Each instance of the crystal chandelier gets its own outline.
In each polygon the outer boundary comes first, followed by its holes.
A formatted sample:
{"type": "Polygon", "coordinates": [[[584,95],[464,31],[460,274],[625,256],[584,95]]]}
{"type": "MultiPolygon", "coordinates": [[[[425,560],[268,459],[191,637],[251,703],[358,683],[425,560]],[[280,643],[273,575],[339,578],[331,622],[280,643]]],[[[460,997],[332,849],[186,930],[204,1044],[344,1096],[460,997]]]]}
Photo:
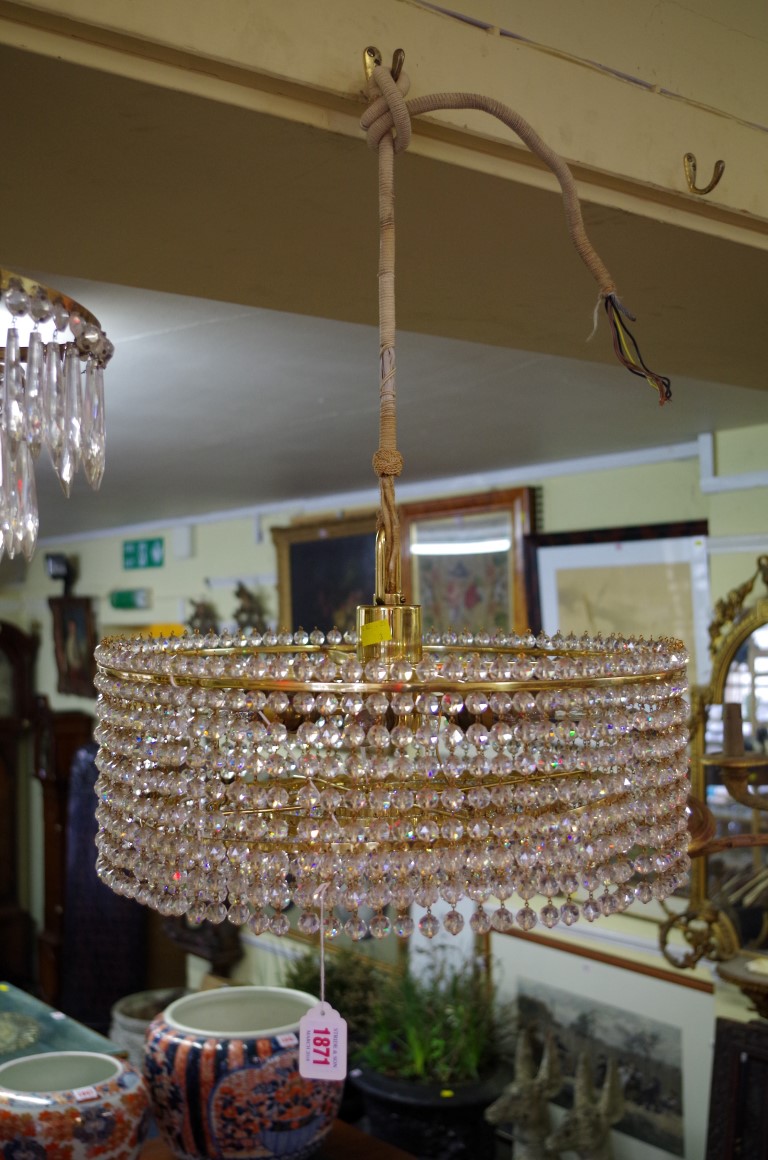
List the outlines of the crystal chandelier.
{"type": "Polygon", "coordinates": [[[399,535],[393,483],[402,466],[395,439],[393,154],[408,144],[411,116],[440,107],[484,107],[509,125],[553,168],[563,189],[570,235],[597,281],[621,361],[668,397],[669,382],[646,368],[628,331],[610,277],[586,237],[571,176],[566,166],[513,111],[480,97],[456,93],[406,101],[408,82],[399,57],[388,71],[373,50],[366,50],[371,101],[362,122],[380,158],[381,440],[374,459],[381,490],[374,601],[358,610],[356,632],[307,630],[103,641],[98,650],[98,873],[113,889],[169,915],[246,925],[254,932],[314,934],[323,919],[326,936],[409,936],[415,928],[430,939],[443,927],[454,935],[468,922],[476,933],[573,923],[623,911],[635,900],[664,899],[684,882],[687,872],[686,651],[678,641],[451,632],[422,639],[419,607],[407,604],[400,592],[399,535]]]}
{"type": "Polygon", "coordinates": [[[114,350],[96,317],[66,295],[0,268],[1,301],[10,318],[4,350],[0,348],[3,385],[0,430],[0,559],[5,552],[11,559],[20,551],[29,562],[34,553],[39,524],[34,464],[42,448],[46,448],[67,498],[80,462],[89,485],[98,490],[103,475],[105,455],[104,400],[103,371],[114,350]]]}

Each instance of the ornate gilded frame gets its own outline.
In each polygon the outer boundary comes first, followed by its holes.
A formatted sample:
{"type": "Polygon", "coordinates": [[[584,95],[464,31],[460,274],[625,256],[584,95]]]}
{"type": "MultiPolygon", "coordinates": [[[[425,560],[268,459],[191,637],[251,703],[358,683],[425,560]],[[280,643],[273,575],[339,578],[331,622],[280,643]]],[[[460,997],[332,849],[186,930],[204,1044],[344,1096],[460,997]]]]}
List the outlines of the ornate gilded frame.
{"type": "Polygon", "coordinates": [[[277,556],[279,611],[278,629],[296,629],[303,627],[308,633],[317,628],[326,632],[335,626],[343,630],[347,625],[319,621],[326,620],[316,609],[322,608],[327,589],[337,603],[369,603],[373,596],[376,517],[374,512],[358,512],[352,515],[332,516],[271,529],[277,556]],[[325,545],[332,546],[326,560],[333,570],[332,585],[324,583],[325,545]],[[311,589],[310,600],[306,598],[305,583],[311,589]],[[359,591],[361,599],[354,600],[359,591]]]}
{"type": "MultiPolygon", "coordinates": [[[[452,496],[430,501],[399,505],[402,553],[403,585],[407,598],[418,604],[423,604],[423,594],[419,586],[418,563],[412,551],[412,539],[420,527],[435,522],[450,521],[457,522],[494,514],[507,515],[509,523],[508,529],[511,545],[507,553],[508,574],[507,579],[508,594],[507,623],[499,626],[504,631],[526,632],[531,625],[525,545],[527,536],[536,529],[536,489],[521,487],[489,492],[452,496]]],[[[457,623],[443,626],[460,630],[465,626],[457,623]]],[[[428,616],[423,609],[424,625],[428,628],[428,616]]],[[[469,555],[468,559],[478,559],[469,555]]]]}
{"type": "MultiPolygon", "coordinates": [[[[768,624],[768,596],[761,596],[751,605],[745,607],[759,577],[768,589],[768,556],[760,556],[753,576],[716,602],[714,616],[709,627],[711,666],[710,683],[691,688],[690,747],[691,793],[694,828],[701,827],[701,834],[692,833],[691,853],[696,853],[707,844],[712,832],[707,830],[706,789],[704,764],[706,727],[711,706],[722,703],[730,667],[739,650],[756,629],[768,624]]],[[[709,898],[708,857],[703,853],[693,859],[690,883],[690,904],[685,914],[670,916],[659,932],[661,949],[668,961],[679,967],[690,967],[703,958],[715,961],[728,960],[738,952],[740,943],[738,930],[730,915],[709,898]],[[682,933],[687,949],[680,954],[671,948],[669,941],[674,929],[682,933]]]]}

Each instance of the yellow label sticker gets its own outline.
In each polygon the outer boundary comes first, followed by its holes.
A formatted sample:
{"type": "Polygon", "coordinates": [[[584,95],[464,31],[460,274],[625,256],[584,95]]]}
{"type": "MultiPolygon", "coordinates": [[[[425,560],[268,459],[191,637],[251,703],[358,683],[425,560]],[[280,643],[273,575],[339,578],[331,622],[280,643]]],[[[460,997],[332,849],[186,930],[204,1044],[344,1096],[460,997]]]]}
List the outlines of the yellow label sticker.
{"type": "Polygon", "coordinates": [[[382,619],[369,622],[363,625],[360,632],[361,642],[364,647],[372,644],[392,640],[392,634],[391,627],[388,620],[382,619]]]}

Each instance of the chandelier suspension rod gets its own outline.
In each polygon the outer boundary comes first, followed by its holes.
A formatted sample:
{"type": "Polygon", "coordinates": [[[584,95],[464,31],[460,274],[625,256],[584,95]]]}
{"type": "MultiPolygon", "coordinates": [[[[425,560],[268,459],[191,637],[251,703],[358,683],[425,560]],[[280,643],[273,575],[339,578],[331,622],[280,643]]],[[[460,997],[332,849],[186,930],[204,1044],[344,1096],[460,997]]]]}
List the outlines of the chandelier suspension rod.
{"type": "Polygon", "coordinates": [[[361,120],[370,147],[378,151],[379,231],[379,265],[378,269],[380,378],[379,445],[372,462],[380,483],[380,507],[377,522],[385,543],[385,593],[376,592],[376,602],[395,604],[404,600],[400,592],[400,535],[394,481],[402,472],[403,458],[397,447],[395,326],[395,253],[394,156],[410,144],[412,116],[450,109],[474,109],[486,112],[510,128],[553,173],[561,186],[568,236],[599,287],[599,301],[606,305],[612,325],[616,311],[630,318],[634,317],[618,299],[614,280],[587,236],[574,178],[565,160],[551,148],[522,116],[505,104],[480,94],[455,92],[426,95],[406,101],[410,80],[402,68],[402,49],[395,53],[392,71],[381,65],[381,55],[376,48],[367,48],[364,56],[370,103],[361,120]]]}

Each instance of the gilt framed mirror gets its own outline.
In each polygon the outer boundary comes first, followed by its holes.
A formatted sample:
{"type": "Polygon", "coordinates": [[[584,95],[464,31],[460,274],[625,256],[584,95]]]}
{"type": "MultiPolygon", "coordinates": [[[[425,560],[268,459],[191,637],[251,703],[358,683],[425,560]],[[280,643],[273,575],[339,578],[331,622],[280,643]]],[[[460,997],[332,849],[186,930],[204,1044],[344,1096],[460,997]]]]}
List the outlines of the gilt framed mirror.
{"type": "MultiPolygon", "coordinates": [[[[755,772],[751,777],[753,793],[768,794],[768,754],[768,593],[762,591],[754,598],[755,588],[759,585],[768,589],[768,556],[759,557],[755,574],[717,603],[710,631],[712,662],[711,680],[707,686],[692,690],[692,728],[691,779],[694,796],[705,801],[716,821],[715,837],[768,834],[768,810],[754,809],[733,799],[723,783],[718,765],[706,759],[724,750],[724,706],[739,706],[745,753],[766,757],[766,773],[755,772]]],[[[734,926],[742,948],[768,951],[768,845],[728,849],[694,861],[692,896],[696,902],[710,901],[727,915],[734,926]]]]}

